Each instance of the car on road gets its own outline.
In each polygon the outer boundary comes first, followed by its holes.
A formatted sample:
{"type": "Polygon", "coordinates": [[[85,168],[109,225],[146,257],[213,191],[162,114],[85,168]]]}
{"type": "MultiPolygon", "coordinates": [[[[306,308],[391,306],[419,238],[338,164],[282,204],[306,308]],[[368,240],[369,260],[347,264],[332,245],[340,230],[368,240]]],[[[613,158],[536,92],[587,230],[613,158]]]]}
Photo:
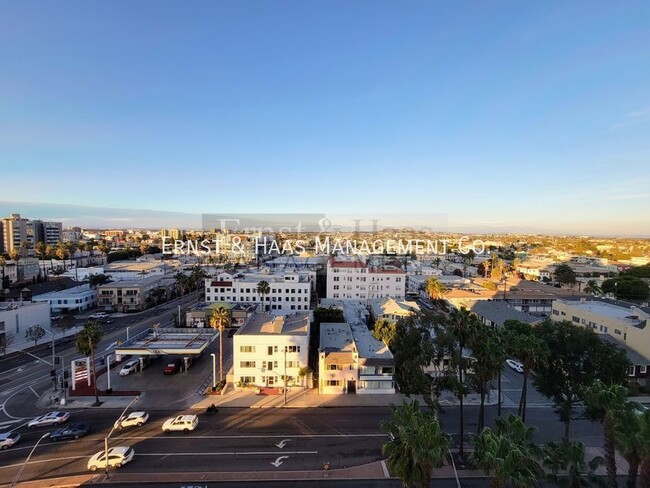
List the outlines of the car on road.
{"type": "Polygon", "coordinates": [[[131,447],[123,446],[118,446],[108,449],[108,463],[106,458],[106,454],[104,450],[97,453],[91,457],[87,464],[87,468],[91,471],[95,471],[98,469],[106,468],[107,464],[111,467],[119,468],[131,461],[135,455],[134,451],[131,447]]]}
{"type": "Polygon", "coordinates": [[[90,319],[105,319],[107,316],[107,314],[102,312],[97,312],[99,313],[94,313],[90,315],[89,316],[90,319]]]}
{"type": "Polygon", "coordinates": [[[149,418],[149,414],[143,411],[133,412],[128,415],[129,416],[124,416],[117,420],[114,425],[114,429],[122,429],[127,427],[136,426],[141,426],[146,423],[149,418]]]}
{"type": "Polygon", "coordinates": [[[35,418],[27,423],[28,428],[33,428],[43,426],[50,426],[55,425],[62,424],[70,418],[70,414],[66,412],[61,412],[55,411],[35,418]]]}
{"type": "Polygon", "coordinates": [[[111,319],[105,319],[104,321],[103,319],[101,323],[105,324],[109,324],[113,323],[113,320],[111,319]]]}
{"type": "Polygon", "coordinates": [[[21,436],[19,433],[14,432],[10,433],[0,433],[0,449],[4,450],[16,444],[20,440],[21,436]]]}
{"type": "Polygon", "coordinates": [[[58,429],[52,432],[49,437],[51,441],[57,441],[68,440],[72,439],[75,440],[88,434],[90,430],[89,424],[77,423],[73,423],[63,428],[58,429]]]}
{"type": "Polygon", "coordinates": [[[133,359],[124,364],[124,366],[120,369],[119,374],[119,376],[126,376],[133,372],[137,372],[140,363],[138,359],[133,359]]]}
{"type": "Polygon", "coordinates": [[[518,361],[511,359],[507,359],[506,362],[509,367],[515,371],[519,373],[523,373],[524,371],[524,367],[522,363],[518,361]]]}
{"type": "Polygon", "coordinates": [[[198,417],[195,415],[181,415],[174,418],[171,418],[165,421],[162,427],[163,432],[177,431],[188,432],[194,430],[198,425],[198,417]]]}
{"type": "Polygon", "coordinates": [[[182,364],[180,359],[177,359],[173,361],[168,363],[167,364],[164,369],[163,374],[168,375],[172,375],[177,373],[180,372],[181,367],[181,363],[182,364]]]}

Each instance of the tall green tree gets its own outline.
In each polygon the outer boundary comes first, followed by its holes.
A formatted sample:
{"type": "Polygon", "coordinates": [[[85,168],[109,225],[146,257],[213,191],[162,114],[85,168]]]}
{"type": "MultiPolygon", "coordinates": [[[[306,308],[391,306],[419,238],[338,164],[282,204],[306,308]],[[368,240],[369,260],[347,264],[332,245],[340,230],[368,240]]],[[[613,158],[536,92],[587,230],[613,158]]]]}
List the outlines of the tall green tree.
{"type": "Polygon", "coordinates": [[[606,384],[625,384],[627,380],[627,369],[629,362],[624,351],[614,344],[602,341],[592,330],[577,326],[568,321],[554,322],[547,320],[533,329],[536,336],[543,341],[552,353],[543,364],[537,366],[533,384],[540,393],[553,401],[556,411],[565,427],[564,438],[569,439],[571,421],[576,415],[576,406],[582,402],[585,388],[589,386],[598,378],[606,384]]]}
{"type": "Polygon", "coordinates": [[[641,488],[650,488],[650,410],[646,410],[637,417],[639,434],[639,437],[641,441],[640,450],[641,457],[640,472],[640,476],[641,488]]]}
{"type": "Polygon", "coordinates": [[[588,281],[587,285],[584,290],[587,293],[594,295],[599,295],[603,292],[602,291],[601,287],[598,285],[597,281],[592,279],[588,281]]]}
{"type": "Polygon", "coordinates": [[[544,454],[543,463],[544,467],[549,471],[549,477],[559,488],[587,488],[591,486],[591,474],[589,469],[585,460],[585,445],[579,442],[570,442],[565,439],[558,443],[551,442],[545,445],[543,449],[544,454]]]}
{"type": "Polygon", "coordinates": [[[91,358],[93,385],[96,403],[99,404],[99,400],[97,382],[95,356],[96,349],[103,337],[103,329],[97,322],[89,321],[84,324],[84,328],[77,333],[76,340],[76,347],[78,352],[84,356],[91,358]]]}
{"type": "Polygon", "coordinates": [[[615,443],[618,450],[628,463],[628,474],[626,488],[636,488],[639,468],[641,461],[645,439],[644,434],[650,435],[650,429],[644,433],[643,422],[643,414],[639,409],[638,405],[628,402],[614,417],[614,427],[615,443]]]}
{"type": "Polygon", "coordinates": [[[266,298],[270,292],[271,288],[268,282],[264,280],[257,283],[256,292],[260,295],[262,303],[262,307],[263,311],[267,311],[267,307],[266,298]]]}
{"type": "Polygon", "coordinates": [[[519,418],[510,414],[507,418],[500,417],[495,419],[494,429],[484,428],[475,440],[474,462],[489,476],[491,488],[502,488],[508,486],[514,488],[528,488],[536,486],[539,478],[543,473],[539,460],[542,456],[542,450],[533,443],[534,428],[529,427],[519,418]]]}
{"type": "Polygon", "coordinates": [[[383,342],[390,347],[394,341],[397,333],[397,323],[384,318],[378,320],[374,322],[372,334],[375,338],[383,342]]]}
{"type": "Polygon", "coordinates": [[[459,457],[464,458],[464,398],[467,392],[465,373],[467,362],[465,349],[469,342],[481,325],[477,316],[463,306],[462,308],[452,310],[445,325],[448,332],[454,337],[457,344],[457,349],[453,358],[457,366],[457,375],[456,392],[459,403],[460,416],[459,421],[460,430],[459,437],[459,457]]]}
{"type": "Polygon", "coordinates": [[[212,311],[209,320],[210,327],[219,331],[219,366],[220,382],[223,381],[223,335],[224,329],[230,320],[230,311],[221,305],[212,311]]]}
{"type": "Polygon", "coordinates": [[[425,291],[430,298],[436,302],[441,300],[444,296],[446,290],[444,286],[440,281],[440,280],[433,276],[432,276],[427,279],[425,287],[425,291]]]}
{"type": "Polygon", "coordinates": [[[573,269],[567,264],[561,264],[556,267],[555,272],[555,277],[556,281],[562,285],[566,285],[573,286],[576,282],[576,275],[573,269]]]}
{"type": "Polygon", "coordinates": [[[620,385],[606,385],[601,381],[597,379],[593,384],[586,388],[583,395],[586,406],[586,412],[589,418],[599,421],[603,424],[605,464],[607,472],[608,488],[617,488],[617,470],[615,456],[616,447],[615,424],[615,418],[618,412],[624,409],[628,393],[627,388],[620,385]]]}
{"type": "Polygon", "coordinates": [[[634,276],[626,275],[605,280],[602,285],[602,293],[612,293],[618,299],[624,300],[639,301],[647,300],[650,296],[650,286],[642,279],[634,276]]]}
{"type": "Polygon", "coordinates": [[[480,402],[478,420],[478,432],[481,432],[485,424],[485,402],[486,396],[489,392],[491,383],[498,375],[502,368],[506,357],[502,330],[483,326],[479,326],[477,331],[471,339],[470,345],[474,360],[472,363],[472,373],[470,377],[480,396],[480,402]]]}
{"type": "Polygon", "coordinates": [[[382,421],[380,425],[382,429],[389,434],[389,441],[383,445],[382,452],[387,457],[386,463],[391,473],[398,476],[402,481],[402,486],[406,488],[427,488],[431,485],[432,469],[441,466],[449,448],[450,442],[449,436],[444,433],[438,420],[429,412],[423,412],[416,399],[411,402],[405,401],[400,407],[392,407],[392,419],[382,421]]]}
{"type": "Polygon", "coordinates": [[[519,404],[518,414],[525,423],[526,419],[527,391],[529,377],[531,370],[545,362],[549,355],[549,350],[544,342],[533,334],[533,329],[531,325],[520,321],[512,320],[504,322],[504,333],[507,353],[521,362],[523,366],[523,382],[522,391],[519,404]]]}

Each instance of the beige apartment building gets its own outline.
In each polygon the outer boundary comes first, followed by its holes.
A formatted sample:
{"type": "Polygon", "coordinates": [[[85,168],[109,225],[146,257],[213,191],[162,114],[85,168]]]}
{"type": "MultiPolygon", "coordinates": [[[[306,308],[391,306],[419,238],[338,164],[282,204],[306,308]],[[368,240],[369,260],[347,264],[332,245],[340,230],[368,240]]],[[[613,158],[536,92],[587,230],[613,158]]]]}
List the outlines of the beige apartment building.
{"type": "Polygon", "coordinates": [[[628,372],[628,376],[637,380],[645,382],[649,378],[648,369],[650,362],[650,308],[637,306],[626,302],[596,298],[583,298],[576,300],[567,299],[554,301],[551,317],[554,321],[568,321],[592,329],[596,333],[608,336],[608,340],[613,339],[625,349],[630,351],[627,357],[632,361],[633,365],[628,372]]]}
{"type": "Polygon", "coordinates": [[[134,280],[126,280],[118,281],[102,285],[98,287],[98,305],[102,308],[119,312],[130,312],[143,310],[152,304],[152,298],[156,289],[163,289],[166,295],[169,293],[168,287],[172,286],[171,282],[169,283],[164,278],[159,276],[155,276],[147,278],[134,280]]]}

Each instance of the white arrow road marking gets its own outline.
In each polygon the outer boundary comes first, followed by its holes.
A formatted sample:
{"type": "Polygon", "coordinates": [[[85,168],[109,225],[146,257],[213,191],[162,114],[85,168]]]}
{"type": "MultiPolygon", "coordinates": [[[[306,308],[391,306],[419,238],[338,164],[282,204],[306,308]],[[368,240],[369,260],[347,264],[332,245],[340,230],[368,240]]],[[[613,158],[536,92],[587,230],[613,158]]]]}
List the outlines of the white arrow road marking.
{"type": "Polygon", "coordinates": [[[270,462],[273,466],[277,468],[282,464],[283,464],[283,460],[289,458],[289,456],[279,456],[274,462],[270,462]]]}
{"type": "Polygon", "coordinates": [[[283,449],[290,440],[291,439],[284,439],[279,442],[280,443],[275,444],[277,448],[283,449]]]}

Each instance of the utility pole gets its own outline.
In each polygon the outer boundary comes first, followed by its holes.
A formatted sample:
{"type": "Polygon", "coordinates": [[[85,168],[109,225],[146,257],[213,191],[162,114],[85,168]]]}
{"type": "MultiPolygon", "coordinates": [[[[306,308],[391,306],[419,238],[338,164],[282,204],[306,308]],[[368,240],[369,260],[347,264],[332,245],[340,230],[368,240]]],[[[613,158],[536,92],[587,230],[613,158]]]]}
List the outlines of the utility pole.
{"type": "Polygon", "coordinates": [[[284,349],[284,405],[288,404],[287,403],[287,363],[286,358],[288,345],[287,347],[285,344],[284,349]]]}

